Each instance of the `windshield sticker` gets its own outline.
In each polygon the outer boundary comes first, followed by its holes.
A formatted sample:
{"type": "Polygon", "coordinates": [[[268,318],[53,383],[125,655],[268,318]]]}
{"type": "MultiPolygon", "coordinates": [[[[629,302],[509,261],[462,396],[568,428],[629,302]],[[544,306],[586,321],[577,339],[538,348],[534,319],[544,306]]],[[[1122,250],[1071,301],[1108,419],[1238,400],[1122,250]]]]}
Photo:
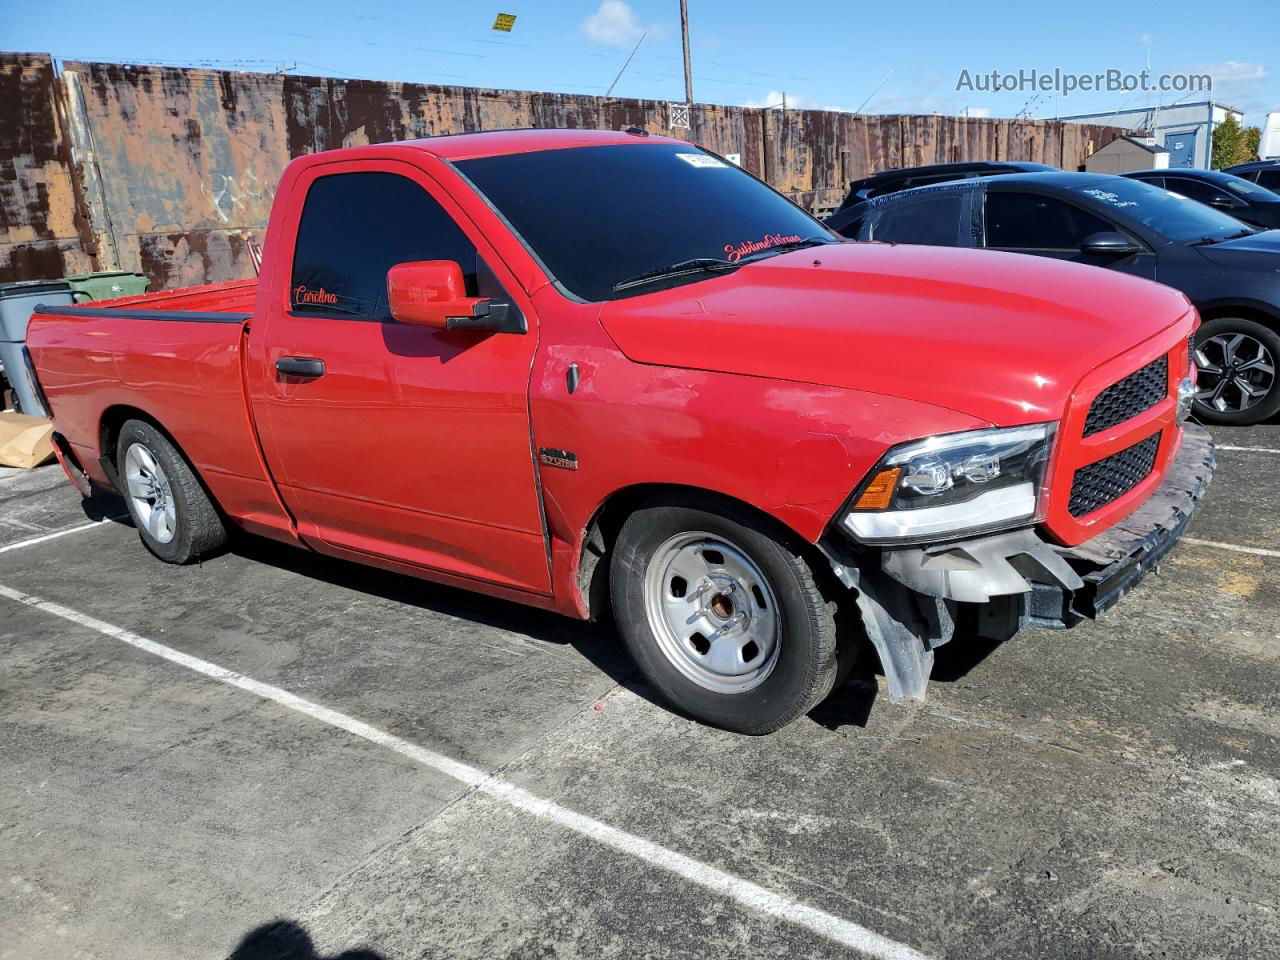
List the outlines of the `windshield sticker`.
{"type": "Polygon", "coordinates": [[[1119,208],[1138,206],[1138,201],[1125,201],[1121,200],[1118,194],[1100,189],[1095,188],[1093,189],[1087,189],[1082,192],[1110,205],[1119,208]]]}
{"type": "Polygon", "coordinates": [[[724,247],[727,261],[733,263],[738,262],[742,257],[773,247],[785,244],[801,242],[803,238],[797,235],[780,235],[766,234],[762,241],[745,241],[736,245],[730,243],[724,247]]]}
{"type": "Polygon", "coordinates": [[[726,164],[718,159],[709,155],[700,153],[678,153],[674,155],[696,168],[727,168],[726,164]]]}
{"type": "Polygon", "coordinates": [[[312,290],[301,284],[294,288],[293,293],[295,305],[310,304],[335,305],[339,302],[336,295],[329,292],[322,286],[317,290],[312,290]]]}

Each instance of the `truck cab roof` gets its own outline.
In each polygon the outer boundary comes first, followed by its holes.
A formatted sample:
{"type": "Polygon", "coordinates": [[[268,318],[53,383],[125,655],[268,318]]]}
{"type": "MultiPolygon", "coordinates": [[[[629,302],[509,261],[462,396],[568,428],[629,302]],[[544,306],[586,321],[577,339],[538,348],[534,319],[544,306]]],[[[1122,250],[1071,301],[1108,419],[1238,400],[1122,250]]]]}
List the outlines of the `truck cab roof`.
{"type": "Polygon", "coordinates": [[[388,151],[420,153],[448,161],[581,147],[654,143],[682,143],[682,141],[641,132],[593,130],[526,128],[444,135],[382,144],[344,148],[300,157],[294,163],[330,162],[336,155],[354,159],[366,154],[386,155],[388,151]]]}

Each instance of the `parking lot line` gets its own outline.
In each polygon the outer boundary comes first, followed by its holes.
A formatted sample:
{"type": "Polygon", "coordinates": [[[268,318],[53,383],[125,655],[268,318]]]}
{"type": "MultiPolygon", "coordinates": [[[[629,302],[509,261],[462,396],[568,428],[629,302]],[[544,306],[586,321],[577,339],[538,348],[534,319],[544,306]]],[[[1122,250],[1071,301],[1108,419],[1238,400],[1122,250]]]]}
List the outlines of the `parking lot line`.
{"type": "Polygon", "coordinates": [[[1228,451],[1266,453],[1269,454],[1280,454],[1280,449],[1252,447],[1221,445],[1217,445],[1216,449],[1228,451]]]}
{"type": "Polygon", "coordinates": [[[1190,544],[1215,548],[1235,552],[1260,556],[1280,558],[1280,550],[1273,550],[1261,548],[1242,546],[1184,536],[1181,542],[1190,544]]]}
{"type": "Polygon", "coordinates": [[[111,521],[124,518],[120,517],[109,517],[57,531],[11,544],[0,546],[0,554],[23,549],[73,534],[97,528],[111,521]]]}
{"type": "Polygon", "coordinates": [[[292,710],[386,748],[524,812],[556,824],[624,854],[671,873],[764,914],[801,927],[878,960],[930,960],[925,954],[862,926],[797,901],[648,840],[569,809],[459,761],[403,739],[350,716],[305,699],[290,692],[182,652],[64,606],[0,585],[0,597],[32,607],[292,710]]]}

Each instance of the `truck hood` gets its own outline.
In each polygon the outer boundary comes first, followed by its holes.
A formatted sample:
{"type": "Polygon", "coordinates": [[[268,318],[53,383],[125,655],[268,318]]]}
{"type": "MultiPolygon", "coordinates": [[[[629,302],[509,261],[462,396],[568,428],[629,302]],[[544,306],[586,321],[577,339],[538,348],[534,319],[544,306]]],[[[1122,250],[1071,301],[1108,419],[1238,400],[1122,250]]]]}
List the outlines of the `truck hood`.
{"type": "Polygon", "coordinates": [[[1170,288],[1112,271],[1031,256],[931,247],[851,243],[795,251],[745,266],[733,273],[604,305],[600,321],[622,351],[635,362],[788,380],[868,391],[942,406],[995,424],[1014,425],[1061,417],[1074,386],[1097,365],[1133,348],[1177,322],[1191,309],[1184,295],[1170,288]]]}

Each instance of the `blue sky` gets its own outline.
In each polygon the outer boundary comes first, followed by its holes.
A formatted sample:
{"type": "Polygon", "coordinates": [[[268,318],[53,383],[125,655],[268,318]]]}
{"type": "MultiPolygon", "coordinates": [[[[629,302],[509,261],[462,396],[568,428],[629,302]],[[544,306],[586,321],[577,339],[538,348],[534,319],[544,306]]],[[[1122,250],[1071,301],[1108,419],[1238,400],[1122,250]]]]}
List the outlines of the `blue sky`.
{"type": "MultiPolygon", "coordinates": [[[[1199,93],[1053,93],[956,91],[960,75],[1035,69],[1090,74],[1113,69],[1136,73],[1150,61],[1153,73],[1209,73],[1215,78],[1212,98],[1245,110],[1249,123],[1260,123],[1268,110],[1280,110],[1280,0],[1242,0],[1222,6],[1179,0],[1039,2],[932,0],[886,3],[689,0],[696,100],[768,106],[786,96],[795,105],[892,112],[988,113],[993,116],[1078,114],[1209,98],[1199,93]]],[[[647,34],[614,95],[683,100],[678,0],[217,0],[0,0],[0,48],[50,52],[61,58],[193,64],[230,68],[525,89],[604,94],[639,35],[647,34]],[[490,29],[498,11],[517,14],[515,29],[508,35],[490,29]]]]}

